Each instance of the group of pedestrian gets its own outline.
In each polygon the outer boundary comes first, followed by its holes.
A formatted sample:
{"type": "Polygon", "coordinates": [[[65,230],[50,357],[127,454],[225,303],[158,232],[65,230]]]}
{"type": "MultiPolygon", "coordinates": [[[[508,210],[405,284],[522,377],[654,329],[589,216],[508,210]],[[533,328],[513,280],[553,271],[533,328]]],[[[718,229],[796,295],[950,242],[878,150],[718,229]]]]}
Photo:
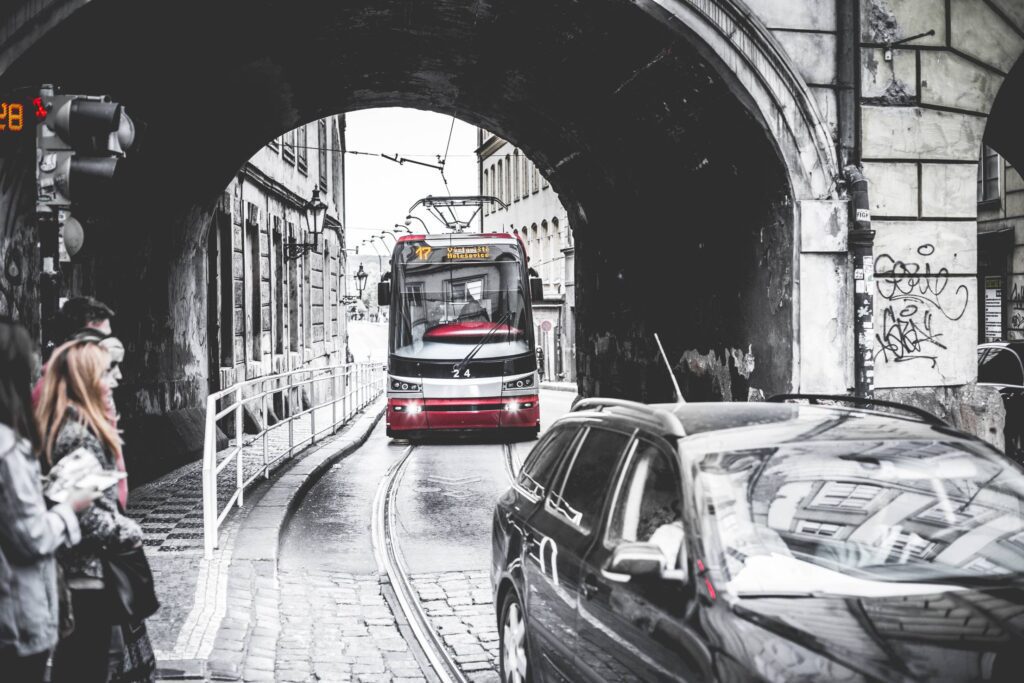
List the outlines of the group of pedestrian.
{"type": "Polygon", "coordinates": [[[52,654],[51,683],[153,681],[156,663],[143,621],[156,607],[151,578],[143,551],[141,527],[125,515],[128,494],[121,440],[112,390],[120,381],[124,347],[111,333],[112,310],[96,300],[84,297],[69,300],[59,312],[65,342],[54,349],[33,388],[37,354],[28,332],[16,323],[0,319],[0,679],[22,682],[43,681],[52,654]],[[71,488],[65,501],[56,504],[44,497],[44,477],[62,458],[94,458],[100,469],[110,475],[101,483],[71,488]]]}

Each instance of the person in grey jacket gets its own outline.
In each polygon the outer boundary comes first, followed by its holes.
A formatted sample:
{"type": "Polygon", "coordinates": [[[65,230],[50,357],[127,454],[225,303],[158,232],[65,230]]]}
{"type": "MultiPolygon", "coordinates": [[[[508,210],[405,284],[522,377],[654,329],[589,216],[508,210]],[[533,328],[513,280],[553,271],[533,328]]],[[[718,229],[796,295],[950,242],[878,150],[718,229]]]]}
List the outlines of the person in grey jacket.
{"type": "Polygon", "coordinates": [[[48,657],[58,638],[58,605],[55,552],[62,546],[76,544],[81,536],[76,512],[89,508],[94,491],[73,491],[69,501],[47,509],[42,490],[39,461],[32,450],[38,450],[39,438],[31,406],[31,377],[34,361],[33,344],[24,328],[0,319],[0,675],[11,681],[42,681],[48,657]]]}
{"type": "MultiPolygon", "coordinates": [[[[55,652],[52,676],[53,683],[105,683],[108,679],[108,655],[114,623],[111,617],[111,603],[106,588],[103,554],[141,546],[142,528],[121,512],[117,486],[108,489],[80,519],[82,538],[79,545],[58,554],[71,594],[76,627],[71,635],[59,642],[55,652]]],[[[121,451],[121,440],[110,415],[109,386],[105,378],[111,357],[93,338],[72,340],[57,348],[47,365],[36,415],[42,434],[44,460],[52,465],[76,451],[83,450],[93,455],[104,470],[116,471],[121,451]]]]}

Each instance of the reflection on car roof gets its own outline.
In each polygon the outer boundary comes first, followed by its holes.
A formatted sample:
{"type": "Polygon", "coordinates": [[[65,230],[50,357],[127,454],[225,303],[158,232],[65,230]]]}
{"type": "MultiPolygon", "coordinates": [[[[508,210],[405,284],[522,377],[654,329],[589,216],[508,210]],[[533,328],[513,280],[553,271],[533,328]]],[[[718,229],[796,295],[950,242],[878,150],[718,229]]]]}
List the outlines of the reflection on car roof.
{"type": "Polygon", "coordinates": [[[904,416],[842,406],[828,406],[785,403],[737,403],[722,403],[661,404],[654,407],[674,413],[682,424],[688,436],[712,432],[740,430],[744,437],[763,444],[814,440],[825,441],[910,439],[941,440],[960,439],[965,437],[953,430],[928,424],[917,419],[904,416]]]}

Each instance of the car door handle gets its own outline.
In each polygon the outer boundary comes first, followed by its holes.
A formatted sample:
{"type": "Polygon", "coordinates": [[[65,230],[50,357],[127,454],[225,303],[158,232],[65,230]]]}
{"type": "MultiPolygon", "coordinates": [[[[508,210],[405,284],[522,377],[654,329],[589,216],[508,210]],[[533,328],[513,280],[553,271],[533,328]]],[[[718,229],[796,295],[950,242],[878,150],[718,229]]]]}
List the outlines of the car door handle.
{"type": "Polygon", "coordinates": [[[599,592],[600,586],[595,575],[591,574],[587,574],[581,583],[580,588],[580,592],[585,599],[590,599],[599,592]]]}

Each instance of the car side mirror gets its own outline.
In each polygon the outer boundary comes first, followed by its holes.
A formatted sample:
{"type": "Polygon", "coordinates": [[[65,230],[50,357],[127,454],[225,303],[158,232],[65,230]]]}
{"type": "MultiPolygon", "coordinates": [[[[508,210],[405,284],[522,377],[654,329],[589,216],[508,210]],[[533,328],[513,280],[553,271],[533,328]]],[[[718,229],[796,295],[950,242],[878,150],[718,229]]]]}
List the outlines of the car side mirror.
{"type": "Polygon", "coordinates": [[[669,564],[660,547],[654,543],[634,542],[624,542],[616,546],[606,566],[605,574],[606,578],[611,578],[608,574],[618,575],[620,581],[625,581],[631,578],[642,576],[656,576],[661,574],[669,564]]]}
{"type": "Polygon", "coordinates": [[[378,282],[377,289],[378,306],[389,306],[391,297],[390,290],[390,282],[386,281],[378,282]]]}
{"type": "Polygon", "coordinates": [[[542,279],[539,277],[531,277],[529,279],[530,284],[531,298],[534,302],[543,300],[544,296],[542,279]]]}

